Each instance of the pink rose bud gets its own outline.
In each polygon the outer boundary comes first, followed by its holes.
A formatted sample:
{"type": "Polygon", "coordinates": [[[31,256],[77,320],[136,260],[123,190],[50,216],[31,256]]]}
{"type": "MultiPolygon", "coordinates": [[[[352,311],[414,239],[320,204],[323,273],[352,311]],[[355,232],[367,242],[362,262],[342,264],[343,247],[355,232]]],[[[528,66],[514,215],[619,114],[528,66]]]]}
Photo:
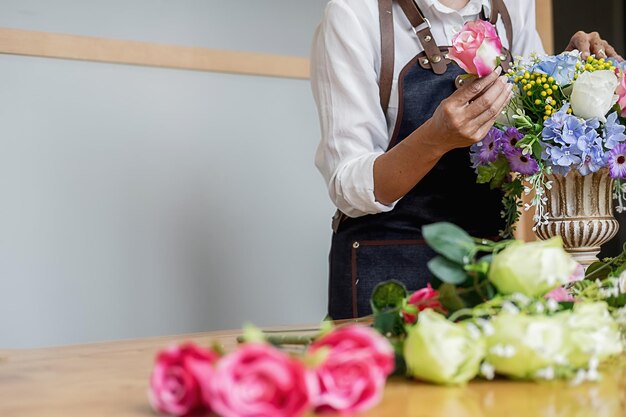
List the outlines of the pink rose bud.
{"type": "MultiPolygon", "coordinates": [[[[426,287],[416,291],[409,297],[408,304],[413,305],[417,308],[418,311],[422,311],[427,308],[438,310],[446,313],[446,311],[438,299],[439,295],[439,292],[431,287],[429,282],[426,287]]],[[[411,312],[403,311],[403,316],[406,323],[411,324],[415,323],[417,316],[411,312]]]]}
{"type": "Polygon", "coordinates": [[[616,70],[620,83],[617,88],[616,93],[618,96],[618,103],[620,110],[620,114],[622,117],[626,117],[626,71],[622,71],[616,70]]]}
{"type": "Polygon", "coordinates": [[[270,345],[262,343],[250,343],[242,346],[219,361],[210,385],[211,397],[211,406],[214,412],[222,417],[293,417],[301,415],[310,408],[310,393],[315,393],[315,385],[312,373],[305,368],[304,364],[270,345]]]}
{"type": "MultiPolygon", "coordinates": [[[[552,299],[558,302],[574,302],[575,298],[571,295],[565,287],[557,287],[545,296],[546,299],[552,299]]],[[[568,283],[576,282],[584,279],[585,275],[585,270],[582,264],[577,264],[575,269],[573,273],[568,277],[568,283]]]]}
{"type": "Polygon", "coordinates": [[[498,63],[498,58],[502,52],[502,44],[495,27],[491,23],[481,20],[469,22],[464,25],[460,32],[455,35],[452,40],[452,46],[447,55],[469,74],[476,75],[483,77],[494,71],[498,63]]]}
{"type": "Polygon", "coordinates": [[[547,294],[546,294],[545,298],[547,299],[551,299],[558,302],[574,302],[575,300],[573,296],[563,287],[558,287],[547,294]]]}
{"type": "Polygon", "coordinates": [[[208,400],[208,384],[213,373],[213,366],[220,356],[214,351],[202,348],[192,343],[188,343],[183,345],[171,347],[159,352],[156,358],[150,381],[149,398],[153,408],[157,411],[176,416],[183,416],[196,409],[211,409],[208,400]]]}
{"type": "Polygon", "coordinates": [[[365,411],[377,405],[382,397],[387,376],[394,370],[394,351],[389,341],[371,328],[355,325],[351,325],[334,330],[316,341],[309,347],[309,352],[313,353],[321,349],[329,349],[324,361],[316,370],[318,393],[313,400],[313,404],[316,412],[330,412],[351,413],[365,411]]]}

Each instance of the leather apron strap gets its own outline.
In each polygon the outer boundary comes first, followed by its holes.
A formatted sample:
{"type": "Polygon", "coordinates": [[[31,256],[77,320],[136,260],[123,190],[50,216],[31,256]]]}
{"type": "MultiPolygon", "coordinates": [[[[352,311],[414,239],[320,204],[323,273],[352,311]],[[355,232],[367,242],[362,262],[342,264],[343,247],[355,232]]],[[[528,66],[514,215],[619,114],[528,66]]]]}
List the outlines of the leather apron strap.
{"type": "Polygon", "coordinates": [[[498,20],[499,14],[502,18],[503,22],[506,32],[509,48],[511,51],[513,47],[513,29],[511,17],[507,8],[503,0],[492,0],[491,2],[492,4],[490,22],[495,26],[498,20]]]}
{"type": "Polygon", "coordinates": [[[395,46],[393,22],[393,12],[392,10],[393,0],[379,0],[379,16],[381,40],[381,63],[379,79],[380,99],[381,108],[386,116],[391,94],[394,72],[394,62],[395,46]]]}
{"type": "Polygon", "coordinates": [[[409,20],[418,39],[423,48],[427,58],[431,65],[433,72],[440,75],[446,72],[447,65],[441,52],[432,35],[430,22],[423,15],[417,6],[414,0],[398,0],[400,6],[409,20]]]}

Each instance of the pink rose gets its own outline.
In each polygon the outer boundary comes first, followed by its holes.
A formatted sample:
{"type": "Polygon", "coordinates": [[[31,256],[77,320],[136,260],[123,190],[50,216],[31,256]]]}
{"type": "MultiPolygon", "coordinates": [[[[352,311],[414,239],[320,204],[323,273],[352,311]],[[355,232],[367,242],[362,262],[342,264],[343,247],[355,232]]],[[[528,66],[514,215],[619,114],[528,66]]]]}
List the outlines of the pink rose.
{"type": "Polygon", "coordinates": [[[626,117],[626,71],[622,71],[616,70],[617,75],[620,80],[620,84],[617,88],[616,93],[619,97],[618,102],[620,109],[620,114],[622,117],[626,117]]]}
{"type": "MultiPolygon", "coordinates": [[[[550,293],[546,294],[545,298],[553,300],[559,302],[574,302],[575,300],[573,296],[568,292],[566,288],[561,286],[551,291],[550,293]]],[[[572,274],[568,279],[568,283],[579,281],[584,279],[585,273],[585,269],[581,264],[577,264],[576,268],[572,274]]]]}
{"type": "Polygon", "coordinates": [[[498,59],[502,52],[502,44],[495,27],[491,23],[481,20],[465,23],[460,32],[455,35],[452,40],[452,46],[448,53],[449,58],[453,60],[468,73],[482,77],[488,75],[497,67],[498,59]]]}
{"type": "MultiPolygon", "coordinates": [[[[426,287],[416,291],[411,295],[408,301],[408,304],[413,305],[420,311],[429,308],[441,311],[446,312],[442,305],[438,300],[439,292],[431,287],[429,282],[426,287]]],[[[411,312],[403,311],[404,321],[409,324],[414,324],[417,318],[416,315],[411,312]]]]}
{"type": "Polygon", "coordinates": [[[323,363],[316,368],[316,373],[318,385],[318,395],[314,397],[313,404],[317,412],[332,412],[351,413],[364,411],[378,404],[382,397],[387,376],[394,370],[394,350],[388,341],[373,329],[356,325],[351,325],[334,330],[316,341],[309,347],[309,352],[313,353],[321,349],[328,349],[327,355],[323,363]]]}
{"type": "Polygon", "coordinates": [[[305,368],[304,364],[268,344],[260,343],[249,343],[242,346],[232,353],[222,358],[217,365],[210,385],[212,410],[222,417],[291,417],[303,414],[310,407],[310,393],[315,393],[315,386],[312,373],[305,368]]]}
{"type": "Polygon", "coordinates": [[[219,355],[211,350],[202,348],[192,343],[188,343],[183,345],[171,347],[158,352],[150,381],[149,398],[153,408],[160,412],[177,416],[181,416],[199,408],[209,408],[207,393],[208,383],[213,373],[213,364],[218,360],[219,355]]]}

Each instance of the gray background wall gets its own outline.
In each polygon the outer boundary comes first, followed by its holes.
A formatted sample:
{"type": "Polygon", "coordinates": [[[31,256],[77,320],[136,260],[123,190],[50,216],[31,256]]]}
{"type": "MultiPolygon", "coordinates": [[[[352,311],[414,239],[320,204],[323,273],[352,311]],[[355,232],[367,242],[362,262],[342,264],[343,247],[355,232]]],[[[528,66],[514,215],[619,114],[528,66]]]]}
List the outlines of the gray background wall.
{"type": "MultiPolygon", "coordinates": [[[[246,320],[261,325],[309,323],[323,319],[326,299],[327,257],[332,209],[322,180],[312,164],[319,133],[316,113],[307,81],[139,67],[0,55],[0,347],[32,347],[239,327],[246,320]]],[[[6,27],[217,48],[307,56],[312,34],[321,16],[326,0],[249,0],[230,2],[211,0],[0,0],[0,27],[6,27]]]]}

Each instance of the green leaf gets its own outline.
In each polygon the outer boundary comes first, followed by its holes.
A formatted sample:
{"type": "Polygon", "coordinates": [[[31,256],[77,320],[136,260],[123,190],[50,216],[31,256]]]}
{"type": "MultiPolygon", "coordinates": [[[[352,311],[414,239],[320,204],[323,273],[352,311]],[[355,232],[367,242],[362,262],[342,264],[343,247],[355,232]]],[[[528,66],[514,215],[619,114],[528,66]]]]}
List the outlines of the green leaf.
{"type": "Polygon", "coordinates": [[[495,170],[494,175],[491,181],[490,186],[491,189],[501,188],[504,181],[506,177],[510,172],[510,167],[506,158],[501,155],[492,163],[495,170]]]}
{"type": "Polygon", "coordinates": [[[623,294],[617,297],[611,297],[605,300],[610,307],[619,308],[626,306],[626,294],[623,294]]]}
{"type": "Polygon", "coordinates": [[[437,256],[428,262],[428,269],[439,279],[445,283],[454,284],[460,284],[466,281],[468,277],[464,267],[441,256],[437,256]]]}
{"type": "Polygon", "coordinates": [[[483,184],[490,183],[493,178],[494,178],[496,170],[493,166],[487,165],[483,166],[479,166],[477,169],[477,183],[479,184],[483,184]]]}
{"type": "Polygon", "coordinates": [[[440,301],[445,309],[452,313],[458,310],[465,308],[465,305],[463,301],[459,296],[456,291],[456,286],[451,284],[444,283],[440,286],[438,290],[440,295],[440,301]]]}
{"type": "Polygon", "coordinates": [[[605,267],[605,263],[600,261],[596,261],[589,266],[585,272],[585,277],[590,277],[590,279],[594,280],[598,279],[603,280],[608,277],[608,276],[611,271],[611,267],[605,267]],[[602,271],[601,268],[605,268],[602,271]]]}
{"type": "Polygon", "coordinates": [[[372,309],[374,313],[388,309],[398,307],[402,305],[403,300],[407,297],[408,293],[405,286],[401,282],[394,280],[390,280],[378,284],[374,289],[372,293],[371,303],[372,309]]]}
{"type": "Polygon", "coordinates": [[[451,223],[441,222],[422,227],[422,235],[430,247],[435,251],[450,260],[459,264],[465,264],[468,257],[475,248],[475,244],[471,236],[459,227],[451,223]]]}
{"type": "Polygon", "coordinates": [[[540,160],[541,160],[542,149],[541,144],[537,141],[533,143],[532,148],[532,154],[535,159],[540,160]]]}

